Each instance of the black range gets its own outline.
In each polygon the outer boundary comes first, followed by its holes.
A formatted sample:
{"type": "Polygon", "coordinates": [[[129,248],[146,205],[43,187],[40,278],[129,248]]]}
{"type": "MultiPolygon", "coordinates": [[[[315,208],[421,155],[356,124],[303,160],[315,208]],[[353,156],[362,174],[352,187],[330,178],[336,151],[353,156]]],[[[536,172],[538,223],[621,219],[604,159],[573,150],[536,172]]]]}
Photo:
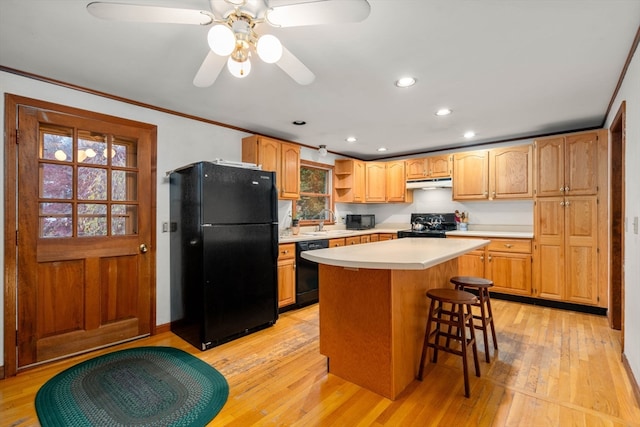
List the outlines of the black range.
{"type": "Polygon", "coordinates": [[[411,228],[407,230],[402,230],[397,232],[398,238],[413,237],[444,238],[446,237],[446,232],[456,230],[457,226],[454,213],[411,213],[411,228]]]}

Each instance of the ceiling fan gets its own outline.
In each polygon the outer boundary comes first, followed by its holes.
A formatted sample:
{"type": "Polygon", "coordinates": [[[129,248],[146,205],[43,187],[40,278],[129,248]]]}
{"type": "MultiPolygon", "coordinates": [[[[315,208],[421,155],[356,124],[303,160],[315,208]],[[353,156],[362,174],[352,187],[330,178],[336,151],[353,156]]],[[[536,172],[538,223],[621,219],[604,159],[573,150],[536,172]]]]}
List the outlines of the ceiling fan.
{"type": "Polygon", "coordinates": [[[264,23],[277,28],[352,22],[360,22],[369,16],[370,6],[366,0],[209,0],[210,10],[201,10],[103,2],[92,2],[87,5],[87,12],[100,19],[153,23],[166,23],[187,24],[207,26],[212,25],[207,38],[210,49],[194,78],[193,85],[200,87],[208,87],[214,83],[225,64],[232,75],[239,78],[247,76],[251,69],[251,57],[254,50],[260,59],[267,63],[274,63],[299,84],[306,85],[314,82],[315,76],[299,59],[283,46],[275,36],[268,34],[259,35],[255,30],[256,26],[264,23]]]}

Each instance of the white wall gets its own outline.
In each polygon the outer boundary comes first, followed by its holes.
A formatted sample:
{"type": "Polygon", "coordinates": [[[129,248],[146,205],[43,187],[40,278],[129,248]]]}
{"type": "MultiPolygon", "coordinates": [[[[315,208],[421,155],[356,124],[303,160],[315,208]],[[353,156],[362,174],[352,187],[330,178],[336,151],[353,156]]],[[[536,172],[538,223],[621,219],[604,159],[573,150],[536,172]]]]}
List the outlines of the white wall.
{"type": "Polygon", "coordinates": [[[625,165],[625,245],[624,249],[625,257],[624,261],[625,275],[625,316],[624,320],[625,330],[624,340],[626,357],[637,381],[640,381],[640,310],[634,307],[640,299],[640,234],[634,233],[633,224],[634,218],[640,217],[640,72],[640,48],[635,54],[627,71],[625,78],[606,121],[606,128],[610,126],[623,101],[626,101],[626,142],[625,165]]]}

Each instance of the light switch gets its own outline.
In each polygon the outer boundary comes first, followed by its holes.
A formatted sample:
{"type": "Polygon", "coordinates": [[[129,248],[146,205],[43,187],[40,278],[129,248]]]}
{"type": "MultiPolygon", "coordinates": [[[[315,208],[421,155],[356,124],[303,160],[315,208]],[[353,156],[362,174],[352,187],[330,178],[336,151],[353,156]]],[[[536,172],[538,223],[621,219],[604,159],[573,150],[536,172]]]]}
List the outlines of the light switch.
{"type": "Polygon", "coordinates": [[[169,223],[167,222],[163,222],[162,225],[162,232],[165,233],[169,231],[169,223]]]}
{"type": "Polygon", "coordinates": [[[633,229],[634,234],[638,234],[639,222],[639,218],[636,216],[633,221],[633,229]]]}

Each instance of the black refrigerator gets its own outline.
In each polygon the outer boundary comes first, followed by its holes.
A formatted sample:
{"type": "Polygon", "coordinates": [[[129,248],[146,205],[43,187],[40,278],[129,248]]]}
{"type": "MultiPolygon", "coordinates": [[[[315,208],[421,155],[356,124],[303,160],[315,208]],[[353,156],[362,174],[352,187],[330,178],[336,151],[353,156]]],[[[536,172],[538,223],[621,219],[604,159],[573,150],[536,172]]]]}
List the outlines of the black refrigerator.
{"type": "Polygon", "coordinates": [[[172,171],[170,175],[171,317],[171,330],[202,351],[274,324],[278,318],[277,295],[277,266],[278,246],[277,193],[275,185],[275,173],[248,168],[228,166],[211,162],[200,162],[172,171]]]}

